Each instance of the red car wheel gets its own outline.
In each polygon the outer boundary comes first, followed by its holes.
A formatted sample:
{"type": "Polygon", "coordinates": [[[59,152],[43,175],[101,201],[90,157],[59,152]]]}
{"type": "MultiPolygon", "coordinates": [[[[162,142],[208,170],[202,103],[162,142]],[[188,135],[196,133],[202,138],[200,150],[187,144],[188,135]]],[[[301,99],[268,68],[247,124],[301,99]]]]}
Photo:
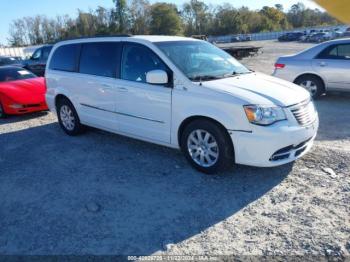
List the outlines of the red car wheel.
{"type": "Polygon", "coordinates": [[[6,115],[2,105],[0,101],[0,118],[4,118],[6,115]]]}

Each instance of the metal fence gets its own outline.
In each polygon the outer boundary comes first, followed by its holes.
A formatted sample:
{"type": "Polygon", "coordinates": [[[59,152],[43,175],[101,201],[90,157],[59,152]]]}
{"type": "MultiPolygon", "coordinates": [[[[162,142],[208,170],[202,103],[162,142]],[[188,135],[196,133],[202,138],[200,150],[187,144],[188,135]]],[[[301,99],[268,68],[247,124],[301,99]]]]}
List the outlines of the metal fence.
{"type": "Polygon", "coordinates": [[[341,25],[337,26],[332,26],[312,27],[302,28],[290,30],[283,31],[267,32],[255,33],[249,34],[245,34],[218,36],[209,36],[208,39],[211,42],[231,42],[231,39],[236,36],[242,36],[244,39],[246,36],[250,36],[252,41],[271,40],[277,39],[282,35],[287,33],[299,31],[303,32],[305,31],[309,32],[311,30],[333,30],[337,28],[344,31],[348,26],[344,25],[341,25]]]}
{"type": "Polygon", "coordinates": [[[40,45],[38,46],[20,47],[0,47],[0,56],[12,56],[26,58],[30,56],[37,48],[41,47],[40,45]]]}
{"type": "Polygon", "coordinates": [[[23,49],[25,48],[18,48],[0,47],[0,56],[9,56],[24,57],[24,54],[23,49]]]}

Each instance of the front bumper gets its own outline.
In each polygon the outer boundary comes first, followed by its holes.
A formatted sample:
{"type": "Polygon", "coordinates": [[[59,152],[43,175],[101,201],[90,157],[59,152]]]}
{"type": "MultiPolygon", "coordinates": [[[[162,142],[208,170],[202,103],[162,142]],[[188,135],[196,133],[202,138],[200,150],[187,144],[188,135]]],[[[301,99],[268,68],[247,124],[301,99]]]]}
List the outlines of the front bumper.
{"type": "Polygon", "coordinates": [[[9,115],[18,115],[48,110],[48,107],[45,101],[31,101],[30,103],[16,102],[8,98],[4,98],[3,105],[5,113],[9,115]]]}
{"type": "Polygon", "coordinates": [[[270,127],[258,127],[250,133],[251,132],[233,131],[229,131],[235,150],[235,163],[240,164],[262,167],[270,167],[282,165],[294,161],[307,153],[311,149],[318,130],[319,123],[318,116],[313,123],[306,127],[298,126],[290,126],[283,122],[277,123],[270,127]]]}

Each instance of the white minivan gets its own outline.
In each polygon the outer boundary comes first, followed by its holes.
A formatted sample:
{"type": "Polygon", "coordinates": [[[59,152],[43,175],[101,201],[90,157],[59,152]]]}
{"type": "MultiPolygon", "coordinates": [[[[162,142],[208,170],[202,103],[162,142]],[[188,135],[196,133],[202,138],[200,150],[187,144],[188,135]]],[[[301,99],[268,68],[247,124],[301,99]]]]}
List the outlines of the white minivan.
{"type": "Polygon", "coordinates": [[[235,163],[263,167],[275,166],[291,162],[305,154],[311,147],[318,129],[318,115],[308,92],[301,87],[283,80],[249,70],[224,51],[205,41],[182,37],[164,36],[116,36],[79,39],[59,42],[53,48],[48,61],[46,71],[47,90],[46,99],[50,110],[57,113],[60,126],[69,135],[77,135],[82,131],[84,126],[90,126],[169,147],[181,149],[185,156],[194,167],[205,173],[213,173],[231,166],[235,163]]]}

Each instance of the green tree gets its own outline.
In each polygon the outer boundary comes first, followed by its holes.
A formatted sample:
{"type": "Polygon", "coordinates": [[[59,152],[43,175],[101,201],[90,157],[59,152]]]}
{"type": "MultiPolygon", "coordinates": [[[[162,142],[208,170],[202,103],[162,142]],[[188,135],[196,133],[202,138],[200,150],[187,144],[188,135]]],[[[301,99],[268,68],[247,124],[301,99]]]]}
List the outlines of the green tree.
{"type": "Polygon", "coordinates": [[[128,24],[127,26],[128,20],[128,9],[126,0],[113,0],[115,7],[114,16],[117,23],[117,28],[116,28],[118,33],[126,33],[128,29],[128,24]]]}
{"type": "Polygon", "coordinates": [[[263,18],[264,29],[268,31],[273,31],[278,30],[285,29],[289,28],[289,26],[287,18],[285,14],[280,10],[276,8],[272,7],[265,6],[260,10],[260,14],[264,17],[263,18]]]}
{"type": "Polygon", "coordinates": [[[113,18],[112,11],[100,6],[96,9],[94,16],[95,15],[96,30],[97,34],[102,35],[107,35],[112,33],[111,30],[111,28],[113,24],[113,18]]]}
{"type": "Polygon", "coordinates": [[[151,34],[160,35],[179,35],[183,34],[182,22],[177,9],[175,5],[166,3],[156,3],[151,6],[150,17],[151,17],[150,32],[151,34]]]}
{"type": "Polygon", "coordinates": [[[149,4],[148,0],[133,0],[128,6],[126,0],[113,0],[115,7],[110,9],[102,7],[86,11],[78,10],[76,18],[66,15],[50,18],[43,15],[38,15],[31,17],[24,17],[12,21],[9,33],[8,44],[15,46],[19,46],[41,44],[74,37],[85,36],[105,35],[119,33],[148,34],[179,35],[183,34],[190,35],[196,34],[219,35],[250,33],[323,25],[334,25],[340,22],[321,10],[306,8],[301,2],[294,5],[285,13],[281,4],[274,7],[264,7],[260,10],[251,10],[246,7],[234,8],[231,4],[226,4],[217,6],[207,5],[201,0],[188,0],[180,11],[173,4],[163,3],[149,4]]]}
{"type": "Polygon", "coordinates": [[[287,14],[289,22],[291,23],[294,28],[302,27],[303,26],[304,18],[305,5],[299,2],[299,3],[292,5],[292,6],[287,14]]]}
{"type": "Polygon", "coordinates": [[[283,12],[284,10],[284,8],[282,4],[275,4],[275,8],[280,11],[283,12]]]}
{"type": "Polygon", "coordinates": [[[246,7],[242,7],[238,9],[238,10],[240,22],[242,24],[239,33],[253,33],[262,31],[262,15],[258,12],[250,10],[246,7]]]}
{"type": "Polygon", "coordinates": [[[311,26],[332,25],[338,24],[339,22],[328,14],[329,13],[323,12],[322,12],[318,9],[313,9],[305,8],[304,4],[300,3],[296,3],[298,4],[293,5],[287,14],[287,17],[289,22],[292,26],[294,28],[307,27],[311,26]]]}
{"type": "Polygon", "coordinates": [[[240,15],[239,11],[229,4],[225,4],[223,5],[218,7],[214,19],[213,23],[212,32],[210,32],[214,35],[218,35],[233,34],[241,33],[242,23],[243,25],[240,15]]]}
{"type": "Polygon", "coordinates": [[[210,14],[208,11],[209,9],[207,5],[205,3],[198,0],[190,0],[190,2],[184,4],[183,7],[182,16],[184,20],[185,24],[185,31],[186,35],[193,35],[204,34],[208,31],[209,25],[211,19],[210,14]]]}

